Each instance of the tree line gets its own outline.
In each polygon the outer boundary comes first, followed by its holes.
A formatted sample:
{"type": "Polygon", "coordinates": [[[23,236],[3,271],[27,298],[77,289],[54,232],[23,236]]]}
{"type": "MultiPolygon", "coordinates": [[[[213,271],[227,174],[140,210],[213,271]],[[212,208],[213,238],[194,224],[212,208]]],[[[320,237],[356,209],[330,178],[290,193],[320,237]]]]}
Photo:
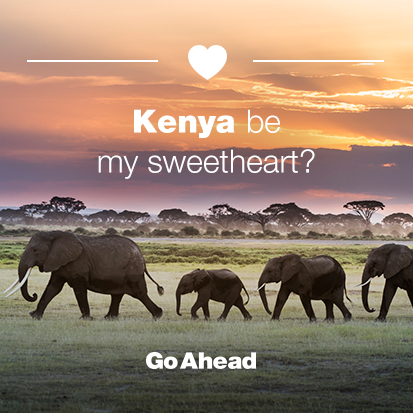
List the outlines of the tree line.
{"type": "MultiPolygon", "coordinates": [[[[223,229],[227,229],[240,223],[254,223],[259,225],[264,234],[270,224],[280,225],[286,228],[299,229],[307,225],[318,224],[328,227],[333,226],[363,225],[368,229],[371,225],[371,220],[374,213],[385,208],[384,204],[375,200],[351,201],[342,207],[353,213],[331,214],[314,214],[309,209],[300,207],[293,203],[274,203],[263,209],[255,211],[245,211],[236,208],[226,203],[213,205],[206,214],[191,215],[180,208],[162,209],[157,216],[156,221],[166,223],[202,224],[207,223],[215,224],[223,229]]],[[[41,223],[68,224],[93,223],[107,225],[148,223],[154,221],[150,214],[146,212],[124,210],[120,212],[113,210],[101,210],[90,215],[79,213],[87,208],[84,202],[75,198],[54,196],[48,202],[44,201],[39,204],[25,204],[16,209],[7,208],[0,211],[0,221],[4,223],[11,222],[23,222],[27,224],[41,223]]],[[[386,225],[395,225],[407,228],[413,225],[413,216],[407,213],[394,213],[385,217],[381,222],[386,225]]]]}

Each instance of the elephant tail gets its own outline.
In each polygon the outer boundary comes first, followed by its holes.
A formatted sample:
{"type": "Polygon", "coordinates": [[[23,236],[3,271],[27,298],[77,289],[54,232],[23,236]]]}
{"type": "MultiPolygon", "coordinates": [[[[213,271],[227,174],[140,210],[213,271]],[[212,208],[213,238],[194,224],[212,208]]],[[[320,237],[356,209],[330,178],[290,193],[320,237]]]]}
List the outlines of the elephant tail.
{"type": "Polygon", "coordinates": [[[164,293],[164,288],[157,283],[151,276],[145,267],[145,272],[146,274],[152,282],[154,282],[157,286],[157,290],[159,295],[163,295],[164,293]]]}
{"type": "Polygon", "coordinates": [[[352,300],[348,297],[346,288],[344,285],[344,290],[345,296],[349,302],[353,304],[352,300]]]}
{"type": "Polygon", "coordinates": [[[245,292],[247,296],[247,301],[243,304],[246,305],[247,305],[249,301],[249,297],[250,298],[248,293],[244,285],[245,284],[242,284],[242,288],[245,292]]]}

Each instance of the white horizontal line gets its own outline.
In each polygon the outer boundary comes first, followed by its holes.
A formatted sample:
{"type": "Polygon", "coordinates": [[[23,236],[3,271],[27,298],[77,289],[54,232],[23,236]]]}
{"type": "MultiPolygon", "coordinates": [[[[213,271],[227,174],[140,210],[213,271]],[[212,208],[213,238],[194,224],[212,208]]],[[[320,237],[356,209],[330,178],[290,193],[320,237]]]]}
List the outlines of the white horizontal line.
{"type": "Polygon", "coordinates": [[[158,62],[158,60],[27,60],[28,63],[145,63],[158,62]]]}
{"type": "Polygon", "coordinates": [[[253,60],[253,62],[262,63],[281,63],[285,62],[302,63],[381,63],[385,61],[383,60],[253,60]]]}

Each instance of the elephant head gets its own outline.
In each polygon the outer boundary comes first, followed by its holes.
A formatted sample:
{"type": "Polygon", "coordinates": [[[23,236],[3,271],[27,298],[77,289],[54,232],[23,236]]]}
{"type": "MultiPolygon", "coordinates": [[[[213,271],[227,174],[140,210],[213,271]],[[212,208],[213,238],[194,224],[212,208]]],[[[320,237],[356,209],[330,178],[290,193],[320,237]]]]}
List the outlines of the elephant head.
{"type": "Polygon", "coordinates": [[[289,254],[284,256],[270,259],[266,265],[262,273],[258,283],[258,288],[263,305],[268,314],[271,314],[268,305],[265,289],[265,284],[273,282],[277,283],[280,282],[286,282],[292,278],[299,270],[301,266],[301,257],[295,254],[289,254]]]}
{"type": "Polygon", "coordinates": [[[193,291],[198,292],[199,290],[210,282],[210,276],[206,270],[197,269],[184,275],[181,279],[176,290],[176,311],[179,316],[181,316],[180,310],[181,300],[181,295],[187,294],[193,292],[193,291]]]}
{"type": "Polygon", "coordinates": [[[18,271],[18,278],[12,286],[8,290],[12,288],[15,284],[19,283],[17,287],[8,295],[12,294],[20,288],[23,296],[27,301],[34,302],[37,298],[37,293],[32,296],[28,293],[27,282],[31,269],[36,266],[39,268],[40,272],[52,272],[57,270],[61,267],[78,258],[82,252],[83,248],[82,244],[75,234],[58,231],[53,231],[51,232],[40,232],[34,235],[26,247],[19,262],[18,271]]]}
{"type": "Polygon", "coordinates": [[[371,312],[375,311],[374,309],[370,309],[368,302],[369,283],[373,277],[380,276],[383,274],[386,280],[394,276],[411,263],[412,259],[412,251],[407,247],[403,245],[391,244],[386,244],[378,248],[373,249],[368,256],[362,276],[362,299],[363,305],[366,311],[371,312]]]}

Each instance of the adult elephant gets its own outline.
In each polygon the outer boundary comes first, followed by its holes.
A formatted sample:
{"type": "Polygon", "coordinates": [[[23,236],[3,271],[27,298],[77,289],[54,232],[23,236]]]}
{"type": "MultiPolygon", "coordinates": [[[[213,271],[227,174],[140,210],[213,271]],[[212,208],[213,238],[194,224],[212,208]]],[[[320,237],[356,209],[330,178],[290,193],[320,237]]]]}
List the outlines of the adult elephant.
{"type": "Polygon", "coordinates": [[[322,300],[326,308],[326,320],[330,321],[334,320],[333,306],[334,304],[339,308],[343,315],[345,320],[350,320],[352,316],[344,303],[345,283],[345,272],[339,263],[332,257],[323,255],[312,258],[302,258],[296,254],[290,254],[270,259],[264,269],[259,280],[258,285],[260,295],[264,308],[270,314],[272,313],[269,309],[265,291],[265,285],[272,282],[282,282],[277,298],[272,318],[278,320],[282,310],[291,292],[298,294],[308,317],[310,321],[316,321],[316,317],[311,304],[311,300],[322,300]]]}
{"type": "Polygon", "coordinates": [[[209,309],[209,300],[220,302],[225,304],[224,309],[218,320],[225,320],[232,306],[237,306],[246,320],[250,320],[252,317],[246,309],[241,296],[241,291],[243,288],[248,298],[245,306],[249,300],[248,293],[239,277],[234,273],[227,269],[214,270],[196,269],[182,277],[176,289],[176,313],[180,316],[181,295],[193,292],[198,292],[198,297],[191,309],[191,313],[192,319],[198,319],[197,310],[202,307],[205,319],[208,320],[210,316],[209,309]]]}
{"type": "Polygon", "coordinates": [[[155,318],[160,318],[162,314],[162,309],[152,302],[148,296],[144,273],[157,285],[159,295],[163,294],[163,288],[152,279],[147,270],[145,261],[139,248],[134,242],[127,238],[115,235],[95,237],[80,236],[70,233],[58,231],[36,233],[25,248],[18,267],[18,278],[13,285],[8,288],[6,292],[19,283],[9,295],[21,288],[21,293],[26,300],[32,302],[36,301],[37,293],[32,296],[28,293],[27,281],[32,268],[37,266],[41,272],[51,272],[50,280],[35,310],[30,313],[33,318],[41,319],[48,304],[62,289],[66,281],[73,289],[83,318],[90,318],[90,310],[87,295],[88,290],[99,293],[111,295],[111,303],[106,319],[118,317],[120,303],[124,294],[128,294],[142,302],[155,318]]]}
{"type": "Polygon", "coordinates": [[[362,300],[365,310],[369,312],[374,312],[374,309],[370,309],[368,301],[369,286],[372,278],[384,274],[385,282],[385,286],[383,291],[382,300],[379,316],[377,318],[378,321],[385,321],[392,300],[398,288],[406,290],[411,303],[413,306],[413,251],[406,246],[395,244],[387,244],[374,249],[369,253],[362,276],[362,300]]]}

